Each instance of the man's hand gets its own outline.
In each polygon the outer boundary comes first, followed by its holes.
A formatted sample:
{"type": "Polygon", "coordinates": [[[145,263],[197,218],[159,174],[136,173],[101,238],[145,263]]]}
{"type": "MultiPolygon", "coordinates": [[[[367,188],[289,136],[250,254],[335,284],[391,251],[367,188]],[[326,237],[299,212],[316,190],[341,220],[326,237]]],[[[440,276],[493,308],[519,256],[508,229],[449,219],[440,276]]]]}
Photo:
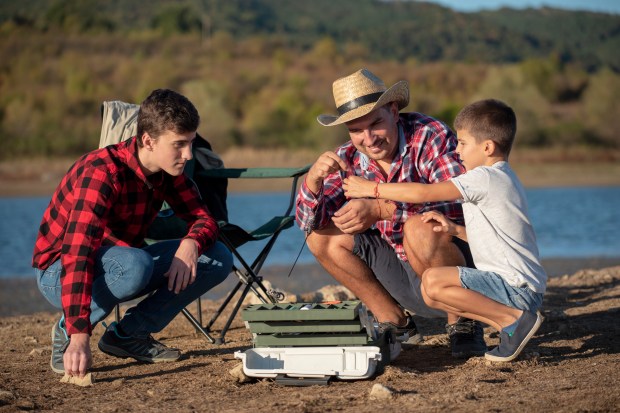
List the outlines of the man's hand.
{"type": "Polygon", "coordinates": [[[70,343],[63,356],[64,369],[66,374],[70,376],[75,376],[84,377],[89,369],[92,365],[92,357],[90,347],[90,338],[89,334],[83,333],[76,333],[71,335],[70,343]]]}
{"type": "Polygon", "coordinates": [[[196,278],[196,271],[198,255],[198,244],[193,240],[187,238],[182,240],[179,247],[176,252],[169,269],[164,275],[168,278],[168,288],[171,292],[173,289],[176,294],[183,290],[190,284],[194,282],[196,278]]]}
{"type": "Polygon", "coordinates": [[[434,226],[433,229],[434,232],[444,232],[450,234],[448,235],[456,236],[460,238],[464,235],[464,227],[456,224],[445,216],[445,215],[437,211],[433,210],[422,213],[421,220],[426,223],[432,221],[436,221],[441,225],[434,226]]]}
{"type": "Polygon", "coordinates": [[[317,194],[321,188],[324,179],[331,174],[340,171],[347,171],[347,164],[334,152],[329,151],[322,154],[312,166],[307,173],[305,180],[307,187],[315,194],[317,194]]]}
{"type": "Polygon", "coordinates": [[[334,225],[344,233],[351,234],[360,233],[369,228],[380,219],[380,213],[378,204],[376,200],[360,199],[350,201],[337,211],[334,214],[332,218],[334,225]]]}
{"type": "Polygon", "coordinates": [[[350,176],[345,179],[343,183],[343,188],[345,192],[345,196],[348,198],[362,198],[375,197],[375,188],[377,187],[378,183],[374,181],[370,181],[366,179],[356,176],[350,176]]]}

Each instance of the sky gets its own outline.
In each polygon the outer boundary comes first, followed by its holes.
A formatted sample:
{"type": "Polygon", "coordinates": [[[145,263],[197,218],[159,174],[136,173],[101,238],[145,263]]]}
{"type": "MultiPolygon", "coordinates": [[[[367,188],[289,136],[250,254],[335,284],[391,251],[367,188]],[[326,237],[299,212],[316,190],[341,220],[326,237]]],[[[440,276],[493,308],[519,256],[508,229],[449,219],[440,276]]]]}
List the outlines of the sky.
{"type": "Polygon", "coordinates": [[[439,4],[461,11],[467,12],[478,11],[482,9],[491,10],[503,7],[508,7],[517,9],[530,7],[537,8],[545,6],[562,9],[591,11],[615,14],[620,14],[620,0],[423,0],[430,2],[439,4]]]}

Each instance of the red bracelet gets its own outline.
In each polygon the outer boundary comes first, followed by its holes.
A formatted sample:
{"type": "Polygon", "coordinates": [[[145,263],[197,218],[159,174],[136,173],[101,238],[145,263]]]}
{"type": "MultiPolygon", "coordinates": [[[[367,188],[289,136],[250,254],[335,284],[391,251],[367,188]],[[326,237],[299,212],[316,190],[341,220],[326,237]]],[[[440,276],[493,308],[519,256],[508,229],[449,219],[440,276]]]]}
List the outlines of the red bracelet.
{"type": "Polygon", "coordinates": [[[376,199],[379,199],[380,195],[378,189],[379,182],[377,182],[375,187],[374,190],[374,195],[376,199]]]}

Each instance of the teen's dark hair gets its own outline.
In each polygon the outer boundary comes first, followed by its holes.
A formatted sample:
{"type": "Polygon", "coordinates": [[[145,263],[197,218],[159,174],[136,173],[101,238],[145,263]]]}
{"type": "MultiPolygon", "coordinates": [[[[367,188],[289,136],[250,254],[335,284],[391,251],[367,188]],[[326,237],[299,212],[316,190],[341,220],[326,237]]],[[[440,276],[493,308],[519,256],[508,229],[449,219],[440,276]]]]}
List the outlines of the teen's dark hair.
{"type": "MultiPolygon", "coordinates": [[[[174,91],[167,89],[156,89],[141,103],[137,121],[137,133],[139,138],[146,132],[155,139],[165,132],[170,131],[180,134],[190,133],[197,131],[200,122],[200,118],[198,112],[193,104],[184,96],[174,91]]],[[[137,140],[141,145],[141,139],[137,140]]]]}
{"type": "Polygon", "coordinates": [[[509,155],[515,138],[517,125],[516,116],[512,108],[503,102],[495,99],[488,99],[478,101],[468,105],[461,110],[456,117],[454,123],[455,130],[466,130],[479,142],[487,140],[492,140],[496,144],[498,148],[505,156],[509,155]]]}

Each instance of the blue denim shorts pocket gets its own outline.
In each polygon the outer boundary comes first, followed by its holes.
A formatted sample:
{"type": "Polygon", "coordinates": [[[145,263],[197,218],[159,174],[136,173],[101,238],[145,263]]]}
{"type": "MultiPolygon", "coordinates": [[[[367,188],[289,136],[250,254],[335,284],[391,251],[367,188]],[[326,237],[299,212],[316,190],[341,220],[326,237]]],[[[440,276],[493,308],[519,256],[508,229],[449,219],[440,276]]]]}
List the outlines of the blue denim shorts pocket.
{"type": "Polygon", "coordinates": [[[461,283],[463,287],[478,292],[491,299],[507,306],[523,310],[534,312],[542,305],[543,298],[543,294],[535,292],[526,286],[524,287],[515,287],[510,285],[500,276],[493,272],[463,267],[458,267],[461,283]]]}

